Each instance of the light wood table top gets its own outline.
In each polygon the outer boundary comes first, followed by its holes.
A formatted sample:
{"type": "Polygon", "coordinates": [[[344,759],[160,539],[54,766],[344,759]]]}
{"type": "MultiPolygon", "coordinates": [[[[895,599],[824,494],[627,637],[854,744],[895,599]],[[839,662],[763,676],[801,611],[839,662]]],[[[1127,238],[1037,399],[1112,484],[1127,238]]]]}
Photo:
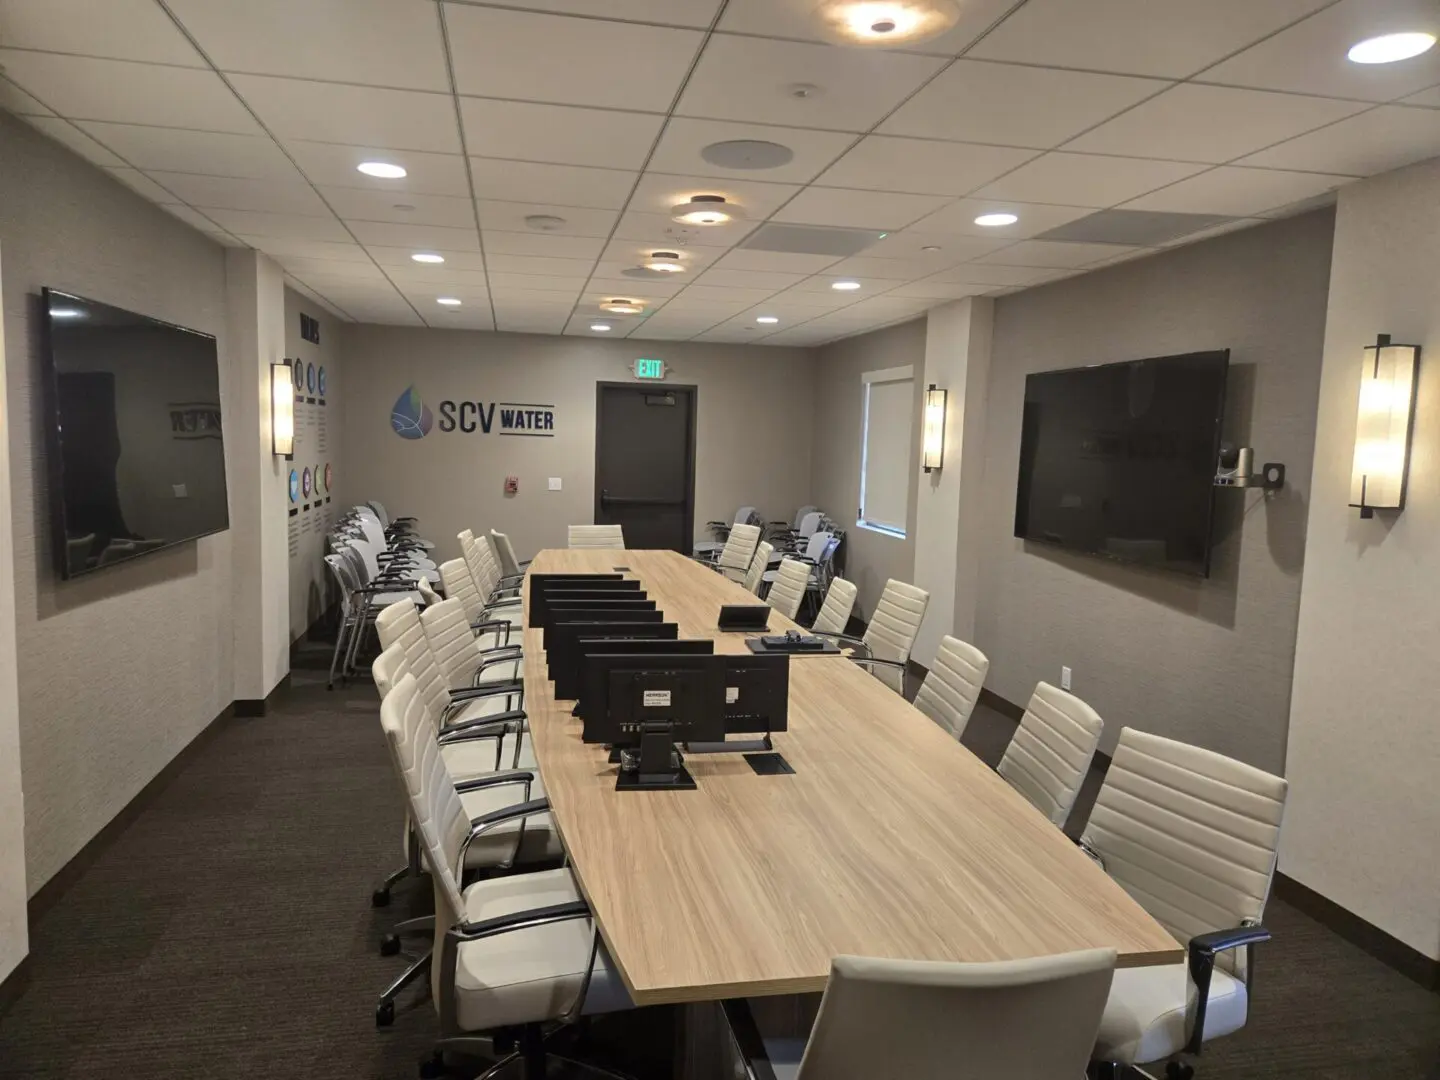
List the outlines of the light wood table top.
{"type": "MultiPolygon", "coordinates": [[[[931,960],[993,961],[1107,946],[1117,949],[1120,967],[1179,962],[1184,951],[1162,927],[1007,783],[938,726],[862,669],[844,658],[804,657],[791,661],[789,731],[772,736],[795,775],[758,776],[739,754],[687,755],[697,791],[615,792],[616,769],[600,746],[584,745],[569,701],[557,704],[542,662],[526,663],[525,705],[540,773],[574,871],[633,999],[638,1005],[820,991],[836,954],[931,960]]],[[[627,566],[684,637],[712,637],[719,653],[745,653],[744,634],[723,634],[715,627],[720,604],[757,602],[745,589],[672,551],[543,550],[531,565],[536,572],[605,572],[627,566]]],[[[541,656],[540,630],[525,630],[526,656],[541,656]]],[[[771,631],[795,625],[772,611],[771,631]]]]}

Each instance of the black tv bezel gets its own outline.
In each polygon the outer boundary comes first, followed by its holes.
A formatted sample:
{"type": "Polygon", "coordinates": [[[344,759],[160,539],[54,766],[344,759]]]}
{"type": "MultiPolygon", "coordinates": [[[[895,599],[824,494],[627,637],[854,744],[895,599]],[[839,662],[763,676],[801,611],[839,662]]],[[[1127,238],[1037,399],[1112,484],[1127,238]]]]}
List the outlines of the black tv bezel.
{"type": "Polygon", "coordinates": [[[225,454],[223,393],[221,403],[221,441],[226,493],[224,526],[194,534],[99,565],[72,572],[68,564],[66,541],[67,535],[64,496],[63,438],[58,410],[58,373],[54,360],[52,330],[51,301],[55,298],[104,307],[168,329],[190,334],[210,341],[215,345],[217,389],[223,382],[217,336],[92,298],[50,287],[42,287],[39,295],[40,313],[40,354],[48,480],[49,490],[47,494],[53,563],[59,579],[69,581],[126,564],[230,530],[228,459],[225,454]]]}
{"type": "Polygon", "coordinates": [[[1021,430],[1012,535],[1026,543],[1042,544],[1049,548],[1111,563],[1145,568],[1166,574],[1172,574],[1191,579],[1207,580],[1211,576],[1214,549],[1215,491],[1212,484],[1209,494],[1206,517],[1206,541],[1203,567],[1198,571],[1107,552],[1086,550],[1060,541],[1023,533],[1020,528],[1024,470],[1024,430],[1023,409],[1031,379],[1045,376],[1130,366],[1141,363],[1156,363],[1200,357],[1220,358],[1221,374],[1216,414],[1214,418],[1211,460],[1218,463],[1222,440],[1231,353],[1229,347],[1109,362],[1102,364],[1080,365],[1027,373],[1022,401],[1021,430]]]}

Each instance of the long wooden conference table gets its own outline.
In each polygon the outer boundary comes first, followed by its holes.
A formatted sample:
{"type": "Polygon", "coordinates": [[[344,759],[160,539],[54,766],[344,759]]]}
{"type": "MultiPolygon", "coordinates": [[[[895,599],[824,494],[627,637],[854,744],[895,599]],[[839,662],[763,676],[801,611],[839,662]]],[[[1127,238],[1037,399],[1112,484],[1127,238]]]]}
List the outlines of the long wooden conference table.
{"type": "MultiPolygon", "coordinates": [[[[601,747],[584,744],[569,701],[556,702],[542,662],[540,630],[525,630],[525,702],[533,744],[554,820],[612,959],[637,1006],[822,991],[835,954],[950,961],[995,961],[1099,947],[1116,948],[1120,967],[1164,964],[1182,961],[1183,949],[1154,919],[1007,783],[951,736],[863,669],[842,657],[795,657],[790,664],[789,731],[773,735],[774,747],[794,767],[794,775],[758,776],[740,754],[688,755],[696,791],[616,792],[616,770],[601,747]]],[[[683,638],[712,638],[718,653],[745,653],[744,634],[719,632],[716,623],[721,604],[758,602],[740,586],[674,551],[543,550],[530,565],[535,572],[609,572],[622,567],[639,580],[683,638]]],[[[772,633],[796,626],[772,611],[772,633]]]]}

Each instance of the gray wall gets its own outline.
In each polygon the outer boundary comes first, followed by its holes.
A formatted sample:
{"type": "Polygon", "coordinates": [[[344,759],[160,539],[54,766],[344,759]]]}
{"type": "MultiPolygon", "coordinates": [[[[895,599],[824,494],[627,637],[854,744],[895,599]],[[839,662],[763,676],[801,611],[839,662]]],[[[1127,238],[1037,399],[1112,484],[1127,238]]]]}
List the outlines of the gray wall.
{"type": "Polygon", "coordinates": [[[567,525],[593,521],[596,382],[629,380],[630,363],[638,356],[661,358],[671,366],[670,384],[699,386],[696,480],[696,531],[701,534],[707,520],[730,520],[740,505],[755,504],[765,518],[791,520],[798,506],[810,501],[814,358],[809,350],[637,341],[347,325],[341,335],[346,377],[340,396],[346,420],[342,452],[347,500],[378,498],[394,513],[418,516],[423,532],[436,543],[436,561],[458,556],[457,532],[465,528],[507,531],[522,560],[541,548],[565,546],[567,525]],[[536,402],[556,405],[555,438],[517,438],[438,431],[440,400],[536,402]],[[436,428],[426,438],[405,441],[391,430],[389,416],[397,398],[412,384],[435,416],[436,428]],[[520,493],[506,497],[502,484],[510,474],[519,477],[520,493]],[[548,477],[561,478],[560,492],[547,490],[548,477]]]}
{"type": "Polygon", "coordinates": [[[52,569],[38,367],[36,296],[41,286],[54,286],[214,334],[225,351],[225,275],[222,249],[28,126],[0,112],[0,248],[4,255],[3,295],[7,357],[19,671],[21,756],[25,794],[28,886],[33,894],[232,700],[232,633],[227,611],[230,589],[230,535],[222,533],[64,584],[52,569]]]}
{"type": "Polygon", "coordinates": [[[812,488],[815,502],[846,531],[843,572],[859,589],[856,615],[867,619],[889,578],[912,581],[914,573],[917,493],[920,471],[921,420],[926,339],[926,319],[922,318],[822,347],[817,360],[816,422],[813,457],[812,488]],[[906,537],[902,539],[859,527],[855,524],[859,498],[862,410],[862,372],[913,365],[916,391],[906,537]]]}
{"type": "Polygon", "coordinates": [[[1183,739],[1270,769],[1283,769],[1334,218],[1326,209],[1002,298],[997,302],[988,399],[982,548],[975,642],[991,657],[987,686],[1011,701],[1024,703],[1039,679],[1059,683],[1061,664],[1074,667],[1074,689],[1106,718],[1105,750],[1128,724],[1183,739]],[[1077,556],[1017,540],[1012,534],[1025,374],[1040,370],[1224,347],[1232,349],[1225,436],[1256,449],[1256,461],[1281,461],[1289,467],[1287,488],[1275,496],[1239,491],[1217,492],[1212,576],[1205,581],[1077,556]]]}

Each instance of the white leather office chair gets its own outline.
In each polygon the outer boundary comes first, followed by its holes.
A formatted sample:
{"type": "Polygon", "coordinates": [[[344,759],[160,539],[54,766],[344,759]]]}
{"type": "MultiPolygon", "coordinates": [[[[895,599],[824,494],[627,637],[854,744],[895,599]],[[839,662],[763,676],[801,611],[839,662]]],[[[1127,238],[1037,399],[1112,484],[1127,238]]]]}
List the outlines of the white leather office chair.
{"type": "Polygon", "coordinates": [[[523,678],[522,647],[518,640],[512,645],[494,645],[492,637],[477,638],[466,616],[462,603],[456,599],[442,601],[426,608],[419,616],[434,656],[451,690],[458,690],[468,686],[483,686],[503,682],[514,682],[523,678]]]}
{"type": "Polygon", "coordinates": [[[470,850],[502,827],[526,822],[549,809],[543,799],[512,805],[475,817],[463,799],[467,785],[453,782],[426,721],[412,675],[404,677],[381,704],[381,721],[433,879],[436,911],[431,986],[442,1029],[430,1075],[440,1075],[444,1051],[490,1054],[492,1033],[517,1033],[526,1080],[543,1080],[545,1056],[542,1024],[629,1007],[629,998],[606,953],[590,914],[568,868],[484,879],[461,888],[470,850]]]}
{"type": "Polygon", "coordinates": [[[781,614],[790,619],[795,620],[806,593],[810,572],[809,566],[797,560],[786,557],[781,562],[766,598],[769,605],[781,614]]]}
{"type": "Polygon", "coordinates": [[[513,546],[507,534],[492,529],[490,533],[493,547],[500,564],[502,578],[521,578],[532,560],[518,561],[513,546]]]}
{"type": "Polygon", "coordinates": [[[693,555],[711,558],[723,548],[734,525],[761,525],[762,521],[756,507],[752,506],[743,506],[738,509],[732,523],[709,521],[707,526],[716,538],[715,540],[696,543],[693,549],[693,555]]]}
{"type": "Polygon", "coordinates": [[[940,641],[935,658],[913,702],[916,708],[947,730],[958,740],[962,737],[976,703],[989,667],[988,658],[978,648],[956,637],[945,635],[940,641]]]}
{"type": "Polygon", "coordinates": [[[1103,721],[1093,708],[1073,695],[1041,680],[1032,695],[1017,729],[996,770],[1056,825],[1063,828],[1088,772],[1103,732],[1103,721]]]}
{"type": "Polygon", "coordinates": [[[713,567],[732,581],[742,582],[747,574],[756,548],[760,541],[760,526],[738,524],[732,526],[729,537],[713,563],[713,567]]]}
{"type": "Polygon", "coordinates": [[[1115,967],[1115,950],[1097,949],[1014,961],[979,963],[912,961],[836,956],[809,1040],[762,1040],[743,1001],[723,1004],[748,1077],[773,1077],[777,1080],[989,1080],[998,1076],[1023,1080],[1081,1080],[1115,967]]]}
{"type": "MultiPolygon", "coordinates": [[[[1188,963],[1117,970],[1093,1055],[1098,1062],[1138,1065],[1200,1052],[1204,1041],[1236,1031],[1245,1024],[1249,1007],[1250,947],[1271,938],[1260,922],[1272,882],[1288,781],[1220,754],[1125,727],[1080,844],[1188,950],[1188,963]]],[[[1194,1068],[1184,1060],[1170,1060],[1165,1071],[1172,1080],[1187,1080],[1194,1068]]]]}
{"type": "Polygon", "coordinates": [[[744,587],[754,595],[759,596],[764,576],[768,567],[770,556],[773,550],[773,545],[766,541],[761,541],[756,547],[749,567],[746,572],[743,583],[744,587]]]}
{"type": "Polygon", "coordinates": [[[495,620],[519,623],[524,618],[519,583],[508,583],[503,579],[498,560],[487,538],[475,538],[468,528],[457,535],[462,551],[462,555],[470,572],[483,606],[482,617],[487,620],[495,620]]]}
{"type": "Polygon", "coordinates": [[[623,549],[625,546],[622,525],[570,525],[568,529],[568,547],[573,548],[623,549]]]}
{"type": "Polygon", "coordinates": [[[869,668],[874,675],[898,693],[903,693],[906,669],[912,647],[928,605],[928,591],[894,579],[889,579],[867,626],[864,636],[858,639],[843,634],[825,632],[824,636],[836,636],[843,644],[863,647],[864,653],[852,654],[851,659],[869,668]]]}
{"type": "Polygon", "coordinates": [[[829,587],[825,594],[824,601],[813,623],[813,632],[840,636],[845,633],[857,596],[857,586],[845,579],[837,577],[831,580],[829,587]]]}

